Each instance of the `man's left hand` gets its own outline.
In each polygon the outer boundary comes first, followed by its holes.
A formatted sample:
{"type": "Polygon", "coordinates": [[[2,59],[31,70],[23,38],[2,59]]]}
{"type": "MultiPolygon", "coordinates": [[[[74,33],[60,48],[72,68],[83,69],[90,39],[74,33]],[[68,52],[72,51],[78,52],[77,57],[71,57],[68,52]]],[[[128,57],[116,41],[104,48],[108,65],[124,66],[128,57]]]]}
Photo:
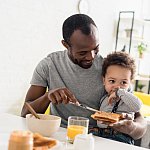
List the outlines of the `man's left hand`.
{"type": "Polygon", "coordinates": [[[128,118],[121,120],[119,122],[111,124],[108,125],[115,130],[116,130],[123,133],[130,135],[132,131],[134,131],[136,127],[135,123],[136,124],[137,123],[133,121],[133,119],[128,117],[128,118]]]}

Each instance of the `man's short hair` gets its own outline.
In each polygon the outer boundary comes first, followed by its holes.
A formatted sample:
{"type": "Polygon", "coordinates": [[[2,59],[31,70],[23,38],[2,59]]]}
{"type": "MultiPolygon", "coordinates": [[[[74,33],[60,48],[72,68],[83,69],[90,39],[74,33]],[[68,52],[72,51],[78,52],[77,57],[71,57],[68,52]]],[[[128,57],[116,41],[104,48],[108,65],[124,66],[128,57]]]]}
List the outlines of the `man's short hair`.
{"type": "Polygon", "coordinates": [[[88,16],[84,14],[77,14],[73,15],[66,19],[63,24],[62,30],[63,38],[66,43],[70,44],[70,38],[74,31],[79,29],[84,34],[89,35],[91,31],[91,27],[90,26],[91,24],[95,26],[96,28],[96,25],[92,18],[91,18],[88,16]]]}

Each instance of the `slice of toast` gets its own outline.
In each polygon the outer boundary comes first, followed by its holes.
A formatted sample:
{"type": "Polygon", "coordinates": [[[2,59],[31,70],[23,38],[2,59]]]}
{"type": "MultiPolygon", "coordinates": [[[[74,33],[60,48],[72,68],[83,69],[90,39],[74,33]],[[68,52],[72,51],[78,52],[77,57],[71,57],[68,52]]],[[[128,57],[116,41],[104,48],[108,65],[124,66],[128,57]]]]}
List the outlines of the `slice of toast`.
{"type": "Polygon", "coordinates": [[[91,115],[92,118],[96,120],[107,122],[113,123],[117,122],[122,119],[123,119],[123,118],[122,114],[112,113],[111,112],[97,111],[95,114],[91,115]]]}
{"type": "Polygon", "coordinates": [[[34,146],[33,150],[39,150],[37,149],[42,150],[49,150],[47,149],[51,148],[57,144],[57,141],[54,139],[50,139],[46,137],[44,137],[41,135],[37,133],[34,133],[33,138],[34,146]]]}

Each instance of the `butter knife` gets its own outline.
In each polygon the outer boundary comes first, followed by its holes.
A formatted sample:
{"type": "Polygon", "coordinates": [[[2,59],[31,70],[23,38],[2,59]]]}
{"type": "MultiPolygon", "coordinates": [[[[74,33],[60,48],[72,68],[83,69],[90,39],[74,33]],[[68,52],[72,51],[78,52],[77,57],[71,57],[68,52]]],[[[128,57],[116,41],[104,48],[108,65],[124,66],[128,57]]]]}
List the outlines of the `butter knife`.
{"type": "Polygon", "coordinates": [[[80,105],[76,105],[78,106],[91,111],[95,112],[100,111],[95,109],[90,107],[83,104],[78,104],[80,105]]]}
{"type": "Polygon", "coordinates": [[[80,107],[81,107],[81,108],[89,110],[95,112],[100,111],[98,110],[97,110],[88,106],[87,106],[84,104],[77,103],[77,104],[70,102],[69,103],[80,107]]]}

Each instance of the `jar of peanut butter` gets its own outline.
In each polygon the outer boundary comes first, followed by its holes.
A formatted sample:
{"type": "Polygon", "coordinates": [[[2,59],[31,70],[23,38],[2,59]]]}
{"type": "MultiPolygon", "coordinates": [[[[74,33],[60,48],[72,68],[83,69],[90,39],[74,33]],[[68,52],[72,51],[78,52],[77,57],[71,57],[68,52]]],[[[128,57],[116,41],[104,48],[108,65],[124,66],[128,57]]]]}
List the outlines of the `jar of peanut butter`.
{"type": "Polygon", "coordinates": [[[33,150],[33,134],[29,131],[13,131],[10,136],[9,141],[8,150],[33,150]]]}

